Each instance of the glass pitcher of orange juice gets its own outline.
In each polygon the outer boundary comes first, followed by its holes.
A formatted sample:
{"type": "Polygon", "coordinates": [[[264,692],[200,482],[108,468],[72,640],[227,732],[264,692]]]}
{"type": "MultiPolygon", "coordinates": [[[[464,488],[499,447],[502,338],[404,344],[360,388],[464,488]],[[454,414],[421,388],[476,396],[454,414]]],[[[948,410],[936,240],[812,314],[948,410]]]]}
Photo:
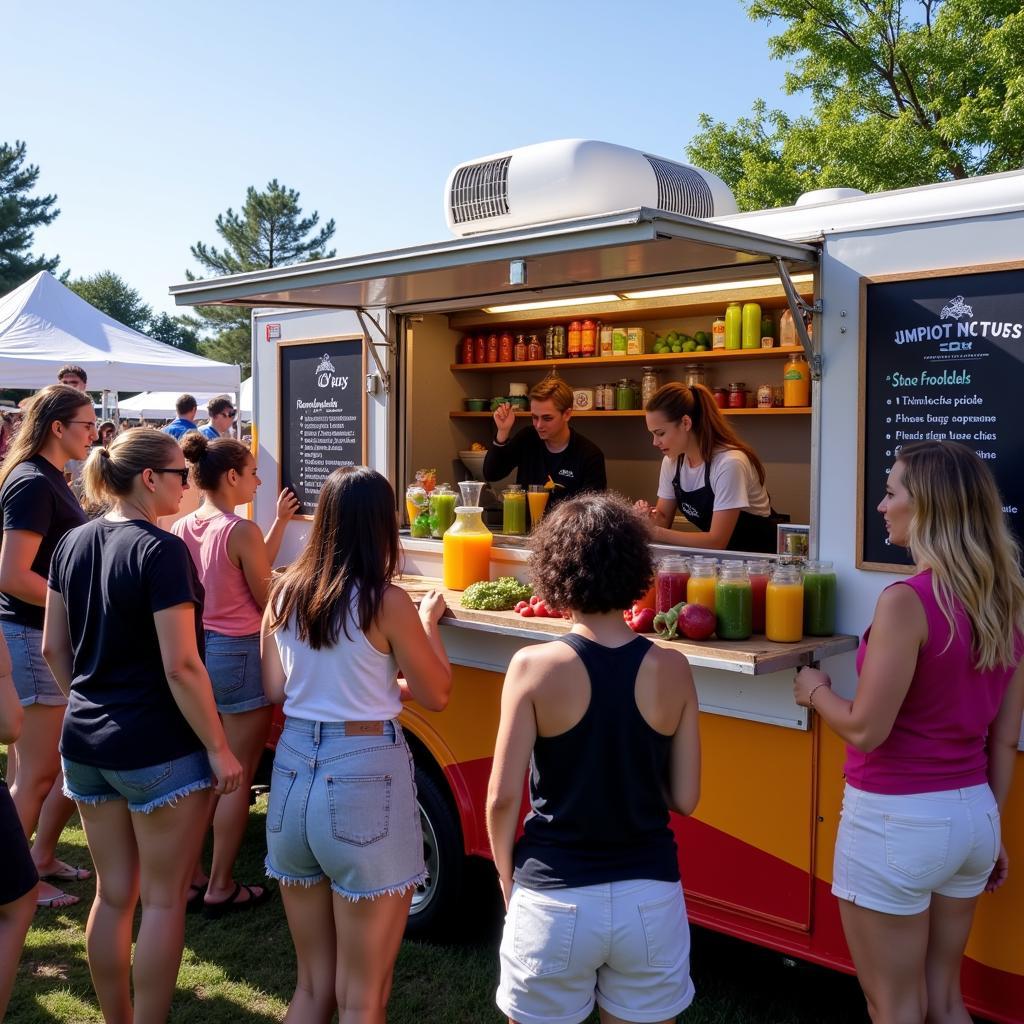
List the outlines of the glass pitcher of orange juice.
{"type": "Polygon", "coordinates": [[[492,535],[482,520],[482,506],[460,506],[455,509],[455,523],[443,534],[443,582],[446,589],[463,590],[474,582],[489,581],[492,535]]]}

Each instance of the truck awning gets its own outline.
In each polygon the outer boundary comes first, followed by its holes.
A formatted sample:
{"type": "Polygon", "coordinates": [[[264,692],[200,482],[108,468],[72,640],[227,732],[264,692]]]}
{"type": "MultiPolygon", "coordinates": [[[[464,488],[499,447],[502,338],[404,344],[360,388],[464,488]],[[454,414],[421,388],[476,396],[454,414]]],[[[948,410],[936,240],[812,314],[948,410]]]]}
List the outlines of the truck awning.
{"type": "Polygon", "coordinates": [[[766,237],[709,221],[643,208],[606,215],[447,241],[363,256],[337,258],[174,285],[169,289],[177,305],[228,305],[337,308],[410,307],[442,302],[460,306],[499,301],[528,301],[540,296],[557,298],[559,292],[598,291],[618,282],[678,279],[681,275],[724,271],[743,276],[766,266],[776,273],[776,260],[783,260],[793,272],[815,268],[820,254],[815,245],[766,237]],[[525,261],[526,284],[509,284],[511,261],[525,261]]]}

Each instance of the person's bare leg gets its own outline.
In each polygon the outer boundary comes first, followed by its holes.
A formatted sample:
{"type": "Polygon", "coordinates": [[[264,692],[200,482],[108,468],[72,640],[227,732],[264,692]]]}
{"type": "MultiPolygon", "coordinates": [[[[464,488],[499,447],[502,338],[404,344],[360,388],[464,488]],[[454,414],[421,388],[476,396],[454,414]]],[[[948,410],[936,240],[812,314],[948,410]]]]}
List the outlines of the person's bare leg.
{"type": "Polygon", "coordinates": [[[132,1024],[133,1017],[130,985],[132,930],[134,913],[138,900],[138,858],[134,831],[126,800],[116,799],[93,805],[82,805],[80,811],[96,873],[96,892],[86,927],[87,953],[91,977],[106,1024],[132,1024]]]}
{"type": "Polygon", "coordinates": [[[961,966],[973,919],[977,898],[959,899],[933,894],[931,903],[929,937],[925,968],[928,994],[927,1017],[928,1024],[971,1024],[972,1018],[965,1008],[960,986],[961,966]]]}
{"type": "MultiPolygon", "coordinates": [[[[603,1008],[599,1007],[599,1015],[601,1024],[634,1024],[634,1023],[613,1014],[603,1008]]],[[[672,1017],[656,1023],[659,1024],[675,1024],[677,1017],[672,1017]]]]}
{"type": "Polygon", "coordinates": [[[392,983],[394,966],[407,920],[412,894],[411,889],[400,895],[386,895],[375,898],[352,901],[333,893],[333,899],[337,952],[336,980],[335,984],[340,1024],[384,1024],[392,983]]]}
{"type": "Polygon", "coordinates": [[[16,900],[0,905],[0,1022],[4,1019],[7,1006],[13,986],[25,938],[36,909],[35,896],[35,887],[16,900]]]}
{"type": "Polygon", "coordinates": [[[923,1024],[927,1007],[925,967],[929,935],[929,910],[909,917],[876,912],[841,899],[839,903],[843,927],[859,980],[867,1001],[869,1013],[874,1024],[923,1024]]]}
{"type": "MultiPolygon", "coordinates": [[[[62,833],[75,810],[75,803],[63,794],[63,774],[59,767],[57,775],[42,805],[32,848],[32,857],[40,877],[70,867],[56,858],[56,850],[62,833]]],[[[92,872],[84,868],[78,868],[82,879],[89,878],[92,872]]]]}
{"type": "Polygon", "coordinates": [[[297,959],[297,974],[295,990],[283,1024],[330,1024],[336,1009],[335,981],[336,965],[336,946],[332,894],[328,880],[313,886],[281,885],[280,891],[297,959]]]}
{"type": "Polygon", "coordinates": [[[168,1017],[183,950],[186,896],[208,819],[211,790],[196,791],[148,814],[132,813],[132,822],[139,854],[139,871],[142,912],[132,973],[135,997],[135,1024],[163,1024],[168,1017]]]}
{"type": "MultiPolygon", "coordinates": [[[[231,793],[218,798],[213,818],[213,853],[206,898],[208,904],[230,899],[235,887],[233,875],[235,862],[249,822],[250,804],[249,799],[251,783],[266,741],[273,708],[267,707],[240,713],[221,716],[229,747],[241,764],[245,773],[242,785],[231,793]]],[[[240,903],[250,898],[244,887],[237,896],[240,903]]],[[[252,886],[261,892],[263,887],[252,886]]]]}

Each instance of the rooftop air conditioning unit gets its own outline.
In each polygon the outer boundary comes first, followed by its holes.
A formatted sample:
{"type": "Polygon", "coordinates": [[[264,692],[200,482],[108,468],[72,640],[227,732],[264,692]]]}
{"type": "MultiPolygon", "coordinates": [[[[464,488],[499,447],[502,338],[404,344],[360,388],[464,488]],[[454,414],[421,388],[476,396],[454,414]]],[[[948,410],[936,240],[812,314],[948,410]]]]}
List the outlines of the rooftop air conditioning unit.
{"type": "Polygon", "coordinates": [[[722,179],[707,171],[622,146],[597,141],[570,139],[536,144],[469,161],[456,167],[450,174],[445,189],[446,220],[451,231],[458,236],[598,215],[642,206],[694,217],[710,218],[739,212],[734,198],[722,179]]]}

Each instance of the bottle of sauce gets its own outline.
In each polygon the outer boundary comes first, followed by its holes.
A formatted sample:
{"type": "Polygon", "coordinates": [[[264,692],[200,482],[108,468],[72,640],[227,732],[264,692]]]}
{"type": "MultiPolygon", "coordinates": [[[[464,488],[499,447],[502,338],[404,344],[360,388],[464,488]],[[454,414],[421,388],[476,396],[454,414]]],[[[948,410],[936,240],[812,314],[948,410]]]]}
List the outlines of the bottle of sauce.
{"type": "Polygon", "coordinates": [[[766,588],[766,624],[765,635],[768,640],[779,642],[796,642],[801,639],[803,626],[803,588],[800,570],[796,566],[780,565],[775,570],[766,588]]]}
{"type": "Polygon", "coordinates": [[[499,339],[497,333],[493,333],[487,336],[486,345],[486,362],[491,363],[498,362],[499,356],[499,339]]]}
{"type": "Polygon", "coordinates": [[[727,305],[725,316],[725,342],[724,349],[729,350],[739,350],[742,346],[742,310],[739,303],[734,302],[727,305]]]}
{"type": "Polygon", "coordinates": [[[725,349],[726,326],[726,322],[724,318],[720,317],[714,320],[712,324],[712,350],[725,349]]]}
{"type": "Polygon", "coordinates": [[[724,562],[720,569],[715,589],[715,612],[717,621],[716,630],[719,638],[726,640],[744,640],[750,637],[752,630],[752,588],[746,567],[742,562],[724,562]]]}
{"type": "Polygon", "coordinates": [[[687,601],[687,585],[690,578],[690,564],[685,558],[675,557],[668,557],[661,560],[658,567],[656,577],[656,612],[665,612],[681,602],[687,601]]]}
{"type": "Polygon", "coordinates": [[[527,359],[530,361],[538,361],[543,359],[544,355],[544,347],[541,343],[538,335],[532,334],[528,336],[527,351],[527,359]]]}
{"type": "Polygon", "coordinates": [[[582,348],[582,324],[578,321],[573,321],[568,325],[567,336],[567,353],[569,357],[574,358],[580,357],[582,348]]]}
{"type": "Polygon", "coordinates": [[[718,571],[715,560],[703,561],[695,559],[691,564],[691,574],[687,584],[687,590],[686,599],[688,603],[702,604],[713,613],[715,612],[715,595],[718,571]]]}
{"type": "Polygon", "coordinates": [[[741,313],[742,325],[741,348],[746,349],[757,349],[761,347],[761,308],[759,304],[754,302],[748,302],[743,305],[741,313]]]}
{"type": "Polygon", "coordinates": [[[514,347],[513,336],[508,332],[502,332],[499,337],[499,361],[505,363],[514,361],[514,347]]]}
{"type": "Polygon", "coordinates": [[[580,353],[581,357],[594,357],[597,350],[597,328],[594,321],[587,319],[580,324],[581,333],[580,337],[581,343],[580,353]]]}
{"type": "Polygon", "coordinates": [[[770,577],[770,563],[766,560],[751,560],[746,563],[752,590],[752,633],[763,634],[765,630],[766,590],[770,577]]]}
{"type": "Polygon", "coordinates": [[[476,506],[460,506],[455,509],[455,522],[445,533],[443,539],[443,583],[446,589],[463,590],[472,583],[489,580],[492,535],[482,521],[483,508],[476,506]]]}
{"type": "Polygon", "coordinates": [[[788,408],[802,408],[810,405],[810,377],[809,366],[801,351],[792,355],[785,365],[783,371],[784,406],[788,408]]]}
{"type": "Polygon", "coordinates": [[[810,636],[830,636],[834,634],[836,625],[836,602],[837,580],[831,561],[808,561],[805,565],[803,578],[804,600],[804,633],[810,636]]]}
{"type": "Polygon", "coordinates": [[[503,535],[522,535],[526,533],[526,493],[523,487],[519,485],[512,485],[502,491],[503,503],[503,535]]]}
{"type": "Polygon", "coordinates": [[[474,361],[474,341],[472,336],[468,335],[462,338],[460,346],[460,357],[459,361],[464,364],[472,364],[474,361]]]}
{"type": "Polygon", "coordinates": [[[481,334],[474,337],[474,363],[481,364],[487,362],[487,337],[481,334]]]}
{"type": "Polygon", "coordinates": [[[528,352],[528,347],[525,335],[520,334],[515,337],[513,359],[517,362],[527,360],[528,352]]]}

